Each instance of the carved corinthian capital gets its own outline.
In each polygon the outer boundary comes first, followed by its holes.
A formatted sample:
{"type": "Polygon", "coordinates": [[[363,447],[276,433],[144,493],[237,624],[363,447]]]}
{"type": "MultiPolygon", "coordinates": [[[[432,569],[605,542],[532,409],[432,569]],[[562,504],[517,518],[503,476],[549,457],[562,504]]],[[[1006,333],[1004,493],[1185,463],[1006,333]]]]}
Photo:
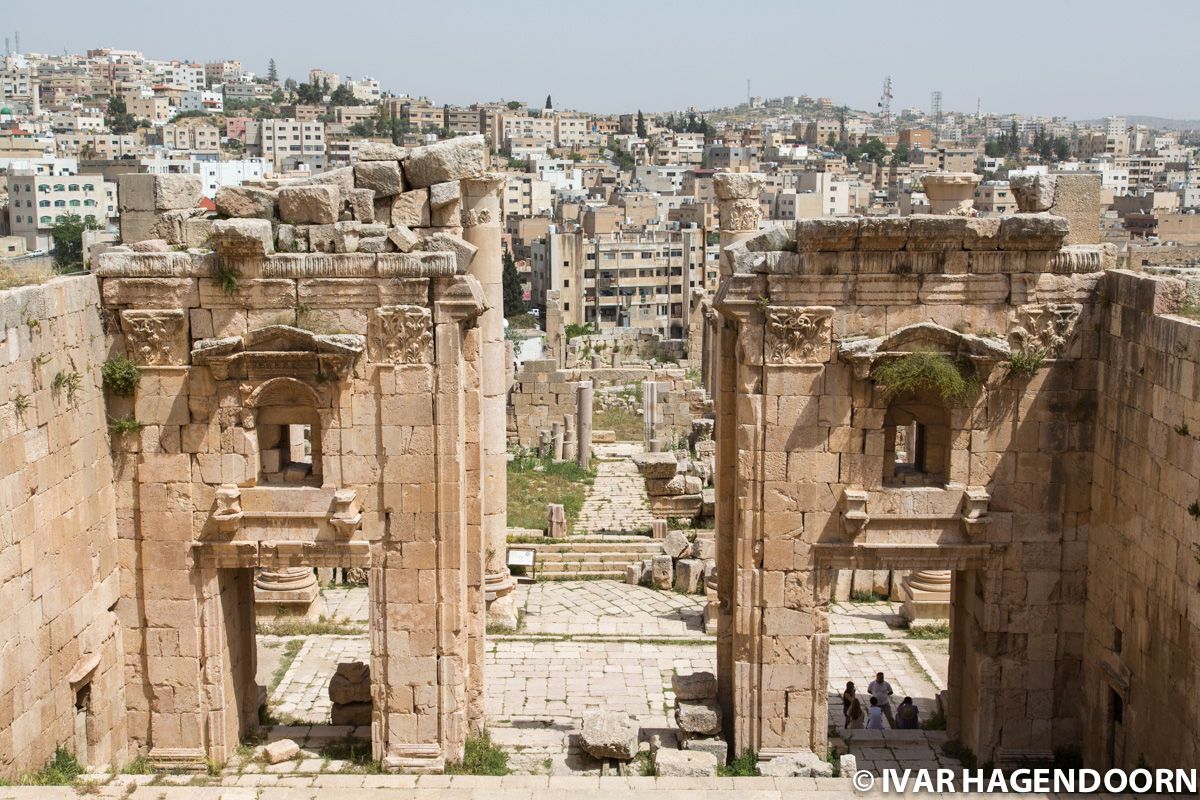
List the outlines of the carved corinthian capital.
{"type": "Polygon", "coordinates": [[[382,306],[375,311],[375,323],[371,338],[373,361],[397,364],[419,364],[432,362],[433,355],[432,319],[430,310],[424,307],[410,305],[382,306]]]}

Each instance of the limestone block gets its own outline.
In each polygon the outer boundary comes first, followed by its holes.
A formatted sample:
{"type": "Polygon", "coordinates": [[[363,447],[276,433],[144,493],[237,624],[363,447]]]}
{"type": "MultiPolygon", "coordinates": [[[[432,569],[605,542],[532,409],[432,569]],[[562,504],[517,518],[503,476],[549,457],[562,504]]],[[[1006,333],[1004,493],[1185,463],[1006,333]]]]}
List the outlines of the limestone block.
{"type": "Polygon", "coordinates": [[[999,238],[999,247],[1004,250],[1040,250],[1057,251],[1061,246],[1068,232],[1068,224],[1066,218],[1044,213],[1037,214],[1019,214],[1003,218],[999,238]]]}
{"type": "Polygon", "coordinates": [[[687,751],[708,753],[714,756],[719,764],[724,764],[728,756],[728,746],[724,739],[717,737],[695,736],[684,736],[680,746],[687,751]]]}
{"type": "Polygon", "coordinates": [[[908,233],[908,217],[882,217],[876,218],[868,217],[862,219],[859,227],[857,248],[861,250],[872,251],[898,251],[903,249],[907,241],[908,233]]]}
{"type": "Polygon", "coordinates": [[[1035,174],[1033,175],[1014,175],[1009,177],[1009,185],[1021,213],[1034,213],[1050,211],[1055,202],[1055,194],[1056,176],[1035,174]]]}
{"type": "Polygon", "coordinates": [[[460,181],[449,181],[435,184],[429,187],[430,195],[430,204],[432,208],[437,209],[460,201],[461,197],[460,181]]]}
{"type": "Polygon", "coordinates": [[[625,583],[629,585],[639,585],[641,582],[642,568],[641,564],[628,564],[625,569],[625,583]]]}
{"type": "Polygon", "coordinates": [[[1000,227],[1002,219],[998,217],[976,217],[974,218],[966,218],[963,246],[965,250],[993,250],[998,247],[1000,227]]]}
{"type": "Polygon", "coordinates": [[[687,674],[673,674],[671,680],[672,690],[677,700],[704,700],[715,699],[717,695],[717,678],[712,672],[704,671],[687,674]]]}
{"type": "Polygon", "coordinates": [[[792,249],[793,244],[788,229],[781,224],[772,224],[744,240],[744,244],[747,250],[754,252],[780,251],[792,249]]]}
{"type": "Polygon", "coordinates": [[[676,475],[677,467],[677,462],[673,453],[640,453],[635,455],[633,460],[643,477],[650,479],[664,479],[668,480],[676,475]]]}
{"type": "Polygon", "coordinates": [[[118,175],[118,202],[120,210],[149,211],[159,211],[194,208],[200,204],[203,188],[202,179],[198,175],[182,174],[159,175],[141,173],[118,175]]]}
{"type": "Polygon", "coordinates": [[[367,142],[362,144],[358,151],[357,158],[359,162],[370,161],[399,161],[405,158],[408,152],[405,148],[387,143],[367,142]]]}
{"type": "Polygon", "coordinates": [[[759,765],[760,774],[765,777],[833,777],[833,765],[811,751],[804,750],[796,753],[788,753],[779,755],[759,765]]]}
{"type": "Polygon", "coordinates": [[[599,759],[610,758],[627,761],[633,759],[638,751],[638,735],[639,729],[635,721],[625,713],[600,710],[586,712],[582,722],[580,741],[581,747],[592,756],[599,759]]]}
{"type": "Polygon", "coordinates": [[[356,188],[349,193],[349,203],[352,215],[355,220],[365,223],[371,223],[375,221],[375,204],[376,192],[367,188],[356,188]]]}
{"type": "Polygon", "coordinates": [[[461,224],[462,218],[461,202],[457,200],[452,201],[441,206],[433,207],[431,199],[431,226],[457,230],[461,224]]]}
{"type": "Polygon", "coordinates": [[[411,229],[404,225],[394,225],[388,229],[387,237],[392,244],[401,252],[410,252],[417,244],[419,240],[417,236],[411,229]]]}
{"type": "Polygon", "coordinates": [[[387,252],[393,250],[394,248],[386,236],[375,236],[373,237],[363,237],[359,239],[358,244],[357,252],[370,253],[378,253],[387,252]]]}
{"type": "Polygon", "coordinates": [[[698,559],[680,558],[675,565],[675,581],[674,586],[675,590],[687,594],[695,594],[701,591],[703,586],[704,562],[698,559]]]}
{"type": "MultiPolygon", "coordinates": [[[[276,243],[276,247],[279,252],[296,252],[300,251],[300,242],[298,238],[298,230],[296,226],[288,224],[281,224],[275,227],[276,243]]],[[[307,245],[307,241],[305,238],[304,242],[305,248],[307,245]]]]}
{"type": "Polygon", "coordinates": [[[131,251],[140,253],[163,252],[172,252],[171,246],[165,239],[148,239],[133,243],[130,246],[131,251]]]}
{"type": "Polygon", "coordinates": [[[342,196],[339,187],[332,185],[290,185],[281,187],[278,191],[278,205],[280,219],[285,222],[297,224],[331,224],[338,221],[342,196]]]}
{"type": "Polygon", "coordinates": [[[310,252],[339,253],[357,252],[361,225],[356,221],[343,221],[332,224],[307,226],[306,232],[310,252]]]}
{"type": "Polygon", "coordinates": [[[702,481],[698,476],[690,475],[677,474],[666,483],[665,490],[665,494],[670,495],[696,494],[700,492],[702,488],[702,481]]]}
{"type": "Polygon", "coordinates": [[[340,662],[330,680],[328,691],[330,699],[334,704],[357,703],[371,703],[371,686],[369,665],[364,662],[340,662]]]}
{"type": "Polygon", "coordinates": [[[909,217],[909,233],[906,246],[907,251],[924,252],[942,252],[962,249],[966,230],[967,217],[950,215],[914,214],[909,217]]]}
{"type": "Polygon", "coordinates": [[[854,250],[859,234],[859,219],[820,218],[798,220],[796,224],[795,240],[797,252],[821,252],[854,250]]]}
{"type": "Polygon", "coordinates": [[[709,561],[715,559],[715,537],[699,537],[692,543],[691,550],[691,557],[705,561],[709,561]]]}
{"type": "Polygon", "coordinates": [[[668,532],[662,543],[662,550],[664,554],[674,559],[680,558],[690,550],[690,543],[686,536],[682,531],[677,530],[668,532]]]}
{"type": "Polygon", "coordinates": [[[435,233],[430,235],[421,237],[415,249],[419,251],[432,252],[450,252],[454,253],[459,274],[465,274],[478,249],[475,245],[460,237],[445,233],[435,233]]]}
{"type": "Polygon", "coordinates": [[[677,750],[661,747],[655,755],[655,774],[659,777],[715,777],[718,763],[717,758],[713,753],[696,750],[677,750]]]}
{"type": "Polygon", "coordinates": [[[445,182],[482,175],[486,169],[487,159],[487,147],[483,135],[478,135],[459,137],[412,150],[403,162],[404,176],[409,186],[416,188],[422,188],[445,182]]]}
{"type": "Polygon", "coordinates": [[[843,777],[852,776],[857,772],[857,761],[855,755],[847,753],[839,756],[839,772],[843,777]]]}
{"type": "Polygon", "coordinates": [[[215,203],[217,212],[228,217],[273,219],[275,215],[276,193],[265,189],[247,186],[223,186],[216,192],[215,203]]]}
{"type": "Polygon", "coordinates": [[[419,189],[399,194],[393,198],[390,215],[391,224],[413,228],[428,227],[430,223],[429,189],[419,189]]]}
{"type": "Polygon", "coordinates": [[[562,504],[551,503],[547,505],[547,523],[546,536],[554,538],[562,538],[566,536],[566,526],[565,509],[562,504]]]}
{"type": "Polygon", "coordinates": [[[720,734],[722,718],[720,706],[715,700],[708,700],[680,700],[676,702],[675,715],[676,722],[680,729],[690,734],[711,735],[720,734]]]}
{"type": "Polygon", "coordinates": [[[343,197],[347,196],[355,188],[353,167],[348,166],[319,173],[290,185],[327,185],[337,187],[343,197]]]}
{"type": "Polygon", "coordinates": [[[214,221],[213,226],[213,237],[215,248],[220,256],[248,257],[268,255],[274,252],[272,224],[268,219],[229,219],[214,221]]]}
{"type": "Polygon", "coordinates": [[[671,589],[673,581],[673,559],[668,555],[658,555],[651,558],[651,584],[653,588],[660,589],[671,589]]]}
{"type": "Polygon", "coordinates": [[[404,191],[404,185],[399,163],[391,161],[367,161],[354,164],[354,179],[356,188],[373,190],[378,197],[391,197],[404,191]]]}
{"type": "Polygon", "coordinates": [[[372,702],[357,702],[344,704],[334,704],[331,709],[331,724],[337,726],[351,726],[358,727],[371,725],[372,719],[372,702]]]}
{"type": "Polygon", "coordinates": [[[291,759],[298,755],[300,751],[299,745],[294,741],[290,739],[281,739],[265,745],[263,755],[266,761],[271,764],[277,764],[291,759]]]}

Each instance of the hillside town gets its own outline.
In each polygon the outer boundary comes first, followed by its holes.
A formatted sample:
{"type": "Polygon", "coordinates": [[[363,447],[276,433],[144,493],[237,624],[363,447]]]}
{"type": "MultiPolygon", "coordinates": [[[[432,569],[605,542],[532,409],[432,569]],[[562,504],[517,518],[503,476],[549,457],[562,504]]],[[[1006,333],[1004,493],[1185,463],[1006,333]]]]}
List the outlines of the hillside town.
{"type": "Polygon", "coordinates": [[[299,800],[338,792],[448,797],[673,796],[838,797],[921,791],[1196,793],[1200,707],[1189,701],[1200,664],[1200,162],[1200,121],[1128,114],[1081,119],[988,109],[986,97],[946,99],[932,70],[925,105],[901,108],[885,65],[869,109],[820,93],[818,72],[781,97],[746,95],[725,107],[564,109],[553,95],[449,104],[344,68],[326,51],[293,76],[262,51],[202,62],[103,46],[77,53],[25,52],[14,30],[0,62],[0,800],[88,795],[139,800],[299,800]]]}

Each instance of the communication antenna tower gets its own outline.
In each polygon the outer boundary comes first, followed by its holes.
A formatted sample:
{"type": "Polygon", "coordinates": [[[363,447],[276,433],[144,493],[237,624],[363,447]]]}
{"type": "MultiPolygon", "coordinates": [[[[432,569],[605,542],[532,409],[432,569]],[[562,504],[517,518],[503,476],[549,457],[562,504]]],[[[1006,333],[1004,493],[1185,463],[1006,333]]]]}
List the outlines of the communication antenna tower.
{"type": "Polygon", "coordinates": [[[882,127],[889,127],[892,121],[891,108],[891,102],[893,98],[893,88],[892,79],[889,74],[885,79],[881,97],[879,103],[881,123],[882,127]]]}

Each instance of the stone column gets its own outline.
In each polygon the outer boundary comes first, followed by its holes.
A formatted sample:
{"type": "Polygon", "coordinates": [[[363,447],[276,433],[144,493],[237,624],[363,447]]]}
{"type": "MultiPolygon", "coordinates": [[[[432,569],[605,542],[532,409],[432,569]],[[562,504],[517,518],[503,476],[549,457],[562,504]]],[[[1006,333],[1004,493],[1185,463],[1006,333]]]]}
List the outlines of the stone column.
{"type": "Polygon", "coordinates": [[[461,180],[462,202],[463,238],[478,249],[467,271],[481,283],[488,306],[479,321],[482,336],[481,371],[482,396],[480,412],[484,467],[482,531],[486,557],[485,570],[485,590],[489,621],[512,627],[516,625],[515,599],[511,596],[516,584],[505,563],[507,527],[507,469],[505,429],[501,423],[506,413],[505,358],[504,340],[500,193],[506,178],[497,174],[486,174],[481,177],[461,180]]]}
{"type": "Polygon", "coordinates": [[[564,458],[564,438],[562,424],[556,421],[551,424],[552,448],[552,459],[556,462],[561,462],[564,458]]]}
{"type": "Polygon", "coordinates": [[[577,443],[575,427],[575,417],[567,413],[563,419],[563,459],[570,462],[576,458],[577,448],[577,443]]]}
{"type": "Polygon", "coordinates": [[[930,203],[931,213],[943,215],[976,216],[973,204],[974,192],[982,177],[972,172],[936,172],[927,174],[922,179],[924,191],[930,203]]]}
{"type": "Polygon", "coordinates": [[[592,435],[593,383],[589,381],[581,381],[578,387],[577,420],[577,451],[576,456],[578,465],[585,470],[589,467],[592,435]]]}
{"type": "Polygon", "coordinates": [[[256,616],[269,617],[288,615],[315,617],[320,613],[319,588],[315,572],[309,567],[286,567],[275,569],[264,568],[258,571],[254,581],[256,616]]]}
{"type": "Polygon", "coordinates": [[[921,570],[910,572],[901,583],[901,594],[904,600],[901,606],[901,614],[915,625],[927,625],[949,622],[951,615],[951,586],[953,575],[952,570],[921,570]]]}
{"type": "Polygon", "coordinates": [[[656,381],[644,381],[643,386],[643,415],[645,444],[648,450],[656,435],[656,419],[658,392],[658,386],[656,381]]]}
{"type": "Polygon", "coordinates": [[[720,275],[722,282],[732,271],[732,265],[724,252],[726,247],[748,238],[758,230],[761,219],[761,193],[765,183],[765,176],[760,173],[727,173],[714,174],[714,189],[718,199],[718,208],[720,219],[720,275]]]}

